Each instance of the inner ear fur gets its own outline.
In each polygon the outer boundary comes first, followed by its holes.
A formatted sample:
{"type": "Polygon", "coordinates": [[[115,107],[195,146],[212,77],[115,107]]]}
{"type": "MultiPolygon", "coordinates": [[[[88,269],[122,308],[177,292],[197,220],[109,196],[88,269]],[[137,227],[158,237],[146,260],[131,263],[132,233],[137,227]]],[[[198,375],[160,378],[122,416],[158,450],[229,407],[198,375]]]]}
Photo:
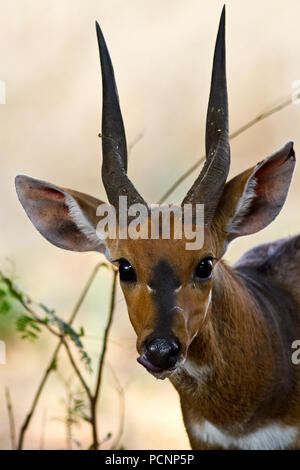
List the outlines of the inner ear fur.
{"type": "Polygon", "coordinates": [[[222,235],[228,243],[237,237],[251,234],[261,230],[272,222],[279,213],[286,199],[290,185],[295,165],[295,153],[293,147],[293,142],[288,142],[279,150],[255,166],[241,173],[226,183],[221,200],[216,212],[213,224],[222,235]]]}
{"type": "Polygon", "coordinates": [[[100,219],[96,214],[97,207],[103,202],[93,197],[73,190],[58,187],[50,183],[24,175],[18,175],[15,180],[18,197],[27,215],[33,224],[42,235],[50,242],[56,246],[67,250],[76,251],[97,251],[104,254],[108,257],[108,251],[106,242],[96,230],[96,226],[100,219]]]}

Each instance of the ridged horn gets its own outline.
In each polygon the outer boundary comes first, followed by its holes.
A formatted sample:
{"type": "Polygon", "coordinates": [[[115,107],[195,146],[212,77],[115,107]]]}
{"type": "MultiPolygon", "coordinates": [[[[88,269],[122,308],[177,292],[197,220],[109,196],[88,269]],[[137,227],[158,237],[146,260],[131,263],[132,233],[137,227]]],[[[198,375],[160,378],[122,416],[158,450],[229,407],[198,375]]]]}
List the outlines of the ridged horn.
{"type": "Polygon", "coordinates": [[[102,178],[109,202],[117,209],[119,206],[119,196],[127,196],[127,200],[128,206],[135,203],[141,203],[147,205],[127,176],[127,147],[124,126],[119,101],[118,93],[115,80],[113,67],[106,43],[99,24],[96,21],[96,28],[100,58],[102,77],[103,103],[102,110],[102,149],[103,153],[102,174],[102,178]]]}
{"type": "Polygon", "coordinates": [[[212,74],[210,95],[207,114],[206,127],[206,160],[201,172],[181,204],[204,204],[204,214],[205,224],[209,225],[212,220],[217,206],[220,200],[228,174],[230,166],[230,152],[228,128],[228,106],[226,76],[225,41],[225,5],[221,15],[215,49],[212,74]]]}

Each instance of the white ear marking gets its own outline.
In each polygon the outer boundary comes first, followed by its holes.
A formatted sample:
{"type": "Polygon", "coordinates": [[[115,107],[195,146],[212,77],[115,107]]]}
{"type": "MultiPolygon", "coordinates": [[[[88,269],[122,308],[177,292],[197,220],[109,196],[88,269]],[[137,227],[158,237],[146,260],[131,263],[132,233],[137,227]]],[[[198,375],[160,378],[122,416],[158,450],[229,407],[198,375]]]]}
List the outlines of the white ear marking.
{"type": "Polygon", "coordinates": [[[243,193],[237,205],[234,216],[230,221],[227,228],[227,233],[237,233],[240,225],[243,219],[247,214],[252,203],[256,196],[255,190],[257,183],[256,177],[250,177],[246,185],[243,193]]]}
{"type": "MultiPolygon", "coordinates": [[[[93,243],[100,248],[105,246],[105,250],[104,254],[108,260],[110,257],[110,253],[105,241],[105,239],[101,237],[101,234],[97,231],[89,220],[85,215],[81,209],[79,205],[73,197],[68,194],[69,193],[64,192],[65,200],[67,206],[71,217],[80,231],[93,243]]],[[[102,250],[98,250],[102,252],[102,250]]]]}

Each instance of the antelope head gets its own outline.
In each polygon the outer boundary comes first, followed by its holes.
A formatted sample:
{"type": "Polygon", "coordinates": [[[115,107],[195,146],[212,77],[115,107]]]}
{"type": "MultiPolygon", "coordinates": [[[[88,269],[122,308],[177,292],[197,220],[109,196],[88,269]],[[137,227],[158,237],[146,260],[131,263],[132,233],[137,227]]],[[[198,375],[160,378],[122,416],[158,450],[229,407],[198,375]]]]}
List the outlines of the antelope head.
{"type": "MultiPolygon", "coordinates": [[[[46,182],[22,175],[16,176],[16,187],[19,199],[28,216],[39,232],[51,243],[61,248],[76,251],[96,251],[102,253],[119,268],[121,286],[125,297],[131,322],[137,334],[138,361],[151,373],[160,379],[169,376],[186,360],[190,344],[210,320],[211,305],[213,301],[213,287],[218,277],[218,265],[228,245],[234,238],[254,233],[268,225],[279,213],[286,198],[295,163],[293,143],[289,142],[271,156],[227,182],[230,163],[230,151],[228,131],[228,112],[225,57],[225,9],[223,9],[216,42],[206,126],[206,160],[201,172],[179,207],[187,205],[193,208],[191,223],[196,232],[201,231],[203,238],[202,246],[195,249],[186,249],[188,238],[184,234],[180,239],[175,236],[174,223],[175,218],[170,218],[171,229],[169,239],[162,237],[160,225],[156,239],[144,237],[139,238],[103,236],[97,225],[102,216],[95,212],[102,202],[88,195],[72,190],[58,187],[46,182]],[[199,224],[196,217],[196,207],[200,204],[204,206],[204,217],[199,224]]],[[[125,133],[111,59],[100,26],[96,24],[102,74],[103,96],[102,123],[102,149],[103,153],[102,176],[110,207],[120,210],[120,196],[127,196],[128,220],[132,220],[131,206],[145,207],[146,218],[140,225],[141,234],[151,226],[151,210],[127,176],[127,150],[125,133]]],[[[118,227],[122,224],[117,216],[116,222],[118,227]]]]}

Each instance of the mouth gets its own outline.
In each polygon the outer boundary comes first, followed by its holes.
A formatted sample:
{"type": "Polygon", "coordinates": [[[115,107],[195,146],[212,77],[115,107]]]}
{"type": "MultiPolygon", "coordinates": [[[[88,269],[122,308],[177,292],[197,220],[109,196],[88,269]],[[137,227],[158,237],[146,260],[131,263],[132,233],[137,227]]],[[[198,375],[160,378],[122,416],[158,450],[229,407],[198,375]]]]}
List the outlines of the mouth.
{"type": "Polygon", "coordinates": [[[145,356],[142,355],[137,358],[137,362],[143,366],[148,372],[158,379],[163,380],[166,378],[171,376],[175,371],[177,367],[175,366],[169,369],[162,369],[154,365],[147,360],[145,356]]]}

